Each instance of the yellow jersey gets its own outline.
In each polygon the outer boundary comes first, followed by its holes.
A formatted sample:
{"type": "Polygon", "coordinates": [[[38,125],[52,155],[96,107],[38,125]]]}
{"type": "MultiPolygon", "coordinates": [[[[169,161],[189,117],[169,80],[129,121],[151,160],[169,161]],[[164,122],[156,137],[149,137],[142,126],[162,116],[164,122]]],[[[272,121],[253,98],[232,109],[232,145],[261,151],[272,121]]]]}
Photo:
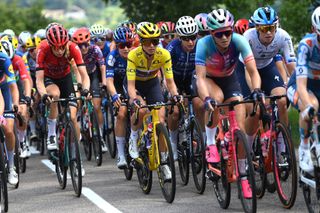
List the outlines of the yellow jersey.
{"type": "Polygon", "coordinates": [[[168,50],[157,46],[151,63],[149,67],[148,66],[147,58],[143,52],[142,45],[129,52],[127,62],[127,67],[126,71],[127,79],[130,80],[146,81],[155,78],[160,70],[160,68],[163,68],[165,78],[168,79],[173,78],[171,56],[168,50]]]}

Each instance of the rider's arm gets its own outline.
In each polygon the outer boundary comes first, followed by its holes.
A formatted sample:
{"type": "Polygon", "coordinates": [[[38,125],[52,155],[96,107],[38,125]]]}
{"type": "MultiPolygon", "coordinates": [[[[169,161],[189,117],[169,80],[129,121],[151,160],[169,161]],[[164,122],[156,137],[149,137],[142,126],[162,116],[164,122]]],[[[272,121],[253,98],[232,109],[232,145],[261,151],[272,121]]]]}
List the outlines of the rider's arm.
{"type": "Polygon", "coordinates": [[[128,88],[128,94],[131,100],[135,99],[137,97],[135,85],[136,77],[136,67],[135,63],[130,59],[132,58],[134,54],[133,51],[130,51],[128,55],[127,64],[126,74],[127,78],[128,88]]]}
{"type": "Polygon", "coordinates": [[[5,72],[7,84],[9,85],[10,90],[12,97],[13,104],[18,106],[19,104],[19,93],[18,88],[16,82],[16,77],[14,73],[13,67],[10,59],[6,57],[4,65],[5,67],[5,72]]]}
{"type": "Polygon", "coordinates": [[[70,62],[72,69],[76,78],[76,80],[77,82],[82,84],[81,75],[79,73],[78,68],[73,58],[70,62]]]}
{"type": "Polygon", "coordinates": [[[303,110],[306,106],[311,105],[312,105],[312,103],[309,97],[309,95],[307,89],[307,78],[303,78],[301,77],[296,79],[297,86],[297,90],[298,94],[303,106],[303,110]]]}
{"type": "Polygon", "coordinates": [[[4,111],[5,105],[3,97],[1,90],[0,91],[0,115],[3,115],[4,111]]]}
{"type": "Polygon", "coordinates": [[[89,90],[90,88],[90,79],[87,72],[86,67],[84,64],[82,65],[78,65],[77,67],[82,80],[82,88],[85,89],[89,90]]]}
{"type": "Polygon", "coordinates": [[[19,72],[19,76],[23,84],[24,90],[24,95],[30,97],[31,95],[31,84],[32,86],[31,76],[30,76],[26,66],[25,67],[25,62],[20,58],[19,57],[16,63],[17,68],[19,72]]]}
{"type": "Polygon", "coordinates": [[[163,53],[163,56],[164,64],[161,70],[162,70],[163,74],[166,80],[166,84],[168,89],[172,96],[177,95],[178,95],[177,87],[176,87],[173,76],[172,66],[172,62],[171,57],[169,51],[165,50],[163,53]]]}
{"type": "Polygon", "coordinates": [[[19,106],[19,92],[18,87],[16,83],[17,82],[13,82],[9,84],[10,91],[12,96],[12,101],[14,105],[19,106]]]}
{"type": "Polygon", "coordinates": [[[261,88],[261,79],[257,69],[256,66],[255,60],[253,59],[254,60],[250,60],[246,62],[246,70],[247,70],[251,80],[252,85],[252,89],[261,88]]]}
{"type": "Polygon", "coordinates": [[[283,45],[283,54],[286,61],[286,66],[289,74],[290,76],[293,72],[296,66],[296,59],[293,44],[290,35],[285,31],[281,29],[281,31],[283,34],[284,40],[283,45]]]}
{"type": "Polygon", "coordinates": [[[197,78],[196,83],[199,97],[203,100],[205,100],[205,98],[209,96],[209,92],[206,85],[206,67],[202,65],[196,65],[196,74],[197,78]]]}
{"type": "Polygon", "coordinates": [[[107,85],[106,80],[107,82],[106,75],[106,66],[104,65],[100,65],[101,76],[102,82],[101,81],[102,85],[107,85]]]}
{"type": "Polygon", "coordinates": [[[42,96],[46,94],[47,94],[47,93],[44,83],[44,71],[43,69],[41,70],[37,70],[36,75],[36,86],[38,91],[40,95],[41,96],[42,96]]]}
{"type": "Polygon", "coordinates": [[[107,62],[106,79],[106,84],[108,92],[111,96],[115,95],[117,93],[116,89],[114,85],[114,69],[115,59],[113,55],[111,54],[110,53],[107,57],[107,62]]]}
{"type": "Polygon", "coordinates": [[[81,77],[82,87],[85,91],[85,89],[88,90],[90,89],[90,79],[87,72],[85,64],[83,60],[81,52],[78,46],[73,43],[73,44],[70,45],[70,52],[71,58],[73,58],[77,66],[78,71],[81,77]]]}

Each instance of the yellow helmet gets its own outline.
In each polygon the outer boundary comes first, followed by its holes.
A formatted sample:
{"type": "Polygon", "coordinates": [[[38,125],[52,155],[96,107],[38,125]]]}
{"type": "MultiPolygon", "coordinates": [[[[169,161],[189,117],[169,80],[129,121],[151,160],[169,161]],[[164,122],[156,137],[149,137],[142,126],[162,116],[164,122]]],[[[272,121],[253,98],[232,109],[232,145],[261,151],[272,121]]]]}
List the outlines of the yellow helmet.
{"type": "Polygon", "coordinates": [[[161,32],[157,25],[149,22],[145,22],[140,26],[139,27],[137,30],[138,36],[139,34],[140,39],[158,38],[159,38],[161,33],[161,32]]]}
{"type": "Polygon", "coordinates": [[[32,37],[29,37],[25,42],[25,48],[29,49],[32,48],[36,48],[36,44],[35,39],[32,35],[32,37]]]}
{"type": "Polygon", "coordinates": [[[38,47],[42,40],[39,36],[35,36],[34,38],[35,46],[38,47]]]}
{"type": "Polygon", "coordinates": [[[11,42],[11,45],[12,43],[14,49],[16,49],[18,46],[18,39],[15,37],[17,36],[5,35],[1,38],[1,40],[5,40],[11,42]]]}

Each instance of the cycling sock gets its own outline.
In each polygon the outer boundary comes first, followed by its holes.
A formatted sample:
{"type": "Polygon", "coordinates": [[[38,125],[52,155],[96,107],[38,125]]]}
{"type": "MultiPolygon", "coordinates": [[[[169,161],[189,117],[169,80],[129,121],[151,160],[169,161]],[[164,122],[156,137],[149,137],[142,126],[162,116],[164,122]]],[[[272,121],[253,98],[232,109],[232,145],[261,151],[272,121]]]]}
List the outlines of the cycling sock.
{"type": "Polygon", "coordinates": [[[125,142],[125,137],[120,137],[116,136],[116,141],[118,153],[118,157],[123,156],[124,156],[125,142]]]}
{"type": "Polygon", "coordinates": [[[252,136],[246,134],[247,142],[248,140],[249,150],[251,153],[252,149],[254,138],[256,136],[252,135],[252,136]]]}
{"type": "Polygon", "coordinates": [[[245,159],[239,159],[238,162],[239,172],[241,175],[245,175],[246,174],[245,167],[246,167],[245,163],[245,159]]]}
{"type": "Polygon", "coordinates": [[[51,136],[56,136],[56,119],[48,119],[50,118],[47,119],[48,123],[48,138],[51,136]]]}
{"type": "Polygon", "coordinates": [[[305,136],[305,130],[303,128],[299,128],[300,136],[300,147],[304,149],[308,149],[309,148],[308,143],[307,137],[306,139],[305,136]]]}
{"type": "Polygon", "coordinates": [[[29,123],[30,129],[32,134],[33,132],[33,135],[36,131],[35,126],[35,120],[30,120],[29,123]]]}
{"type": "Polygon", "coordinates": [[[178,129],[172,131],[170,130],[169,129],[169,134],[171,142],[172,143],[177,144],[178,129]]]}
{"type": "Polygon", "coordinates": [[[26,131],[22,130],[17,129],[17,131],[18,135],[17,133],[18,140],[21,144],[22,143],[24,142],[25,132],[26,131]]]}
{"type": "Polygon", "coordinates": [[[134,141],[136,142],[138,139],[138,130],[135,131],[131,129],[131,131],[130,138],[134,141]]]}
{"type": "Polygon", "coordinates": [[[206,126],[205,128],[206,130],[206,136],[207,146],[211,145],[215,145],[216,143],[215,138],[217,127],[211,128],[210,128],[206,126]]]}
{"type": "Polygon", "coordinates": [[[99,124],[99,128],[100,134],[101,139],[105,139],[103,137],[103,125],[100,126],[99,124]]]}
{"type": "Polygon", "coordinates": [[[12,150],[13,151],[8,151],[8,162],[9,168],[13,168],[14,166],[14,151],[12,150]]]}

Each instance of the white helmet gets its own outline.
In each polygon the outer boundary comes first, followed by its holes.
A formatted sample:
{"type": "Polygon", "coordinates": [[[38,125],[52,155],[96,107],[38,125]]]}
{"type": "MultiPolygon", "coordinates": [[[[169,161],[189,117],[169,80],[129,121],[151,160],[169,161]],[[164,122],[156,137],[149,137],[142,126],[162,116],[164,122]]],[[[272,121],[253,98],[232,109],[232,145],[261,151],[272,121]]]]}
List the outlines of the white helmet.
{"type": "Polygon", "coordinates": [[[45,39],[46,37],[46,30],[44,29],[39,29],[35,32],[34,37],[39,37],[41,39],[45,39]]]}
{"type": "Polygon", "coordinates": [[[32,38],[32,37],[31,33],[27,31],[24,31],[20,33],[18,39],[19,44],[25,46],[28,41],[28,40],[32,38]]]}
{"type": "Polygon", "coordinates": [[[1,52],[5,54],[11,59],[13,58],[15,52],[13,46],[8,40],[2,39],[1,40],[1,52]]]}
{"type": "Polygon", "coordinates": [[[15,34],[13,30],[11,29],[7,29],[3,31],[3,34],[8,35],[15,36],[15,34]]]}
{"type": "Polygon", "coordinates": [[[184,17],[180,17],[176,24],[176,28],[175,26],[176,31],[179,36],[188,36],[197,34],[199,30],[197,24],[193,18],[189,16],[182,16],[184,17]]]}
{"type": "Polygon", "coordinates": [[[317,33],[320,34],[320,7],[317,7],[314,11],[311,18],[312,24],[317,33]]]}
{"type": "Polygon", "coordinates": [[[95,24],[90,27],[90,32],[91,36],[95,37],[98,36],[106,36],[106,32],[104,27],[100,24],[95,24]]]}

